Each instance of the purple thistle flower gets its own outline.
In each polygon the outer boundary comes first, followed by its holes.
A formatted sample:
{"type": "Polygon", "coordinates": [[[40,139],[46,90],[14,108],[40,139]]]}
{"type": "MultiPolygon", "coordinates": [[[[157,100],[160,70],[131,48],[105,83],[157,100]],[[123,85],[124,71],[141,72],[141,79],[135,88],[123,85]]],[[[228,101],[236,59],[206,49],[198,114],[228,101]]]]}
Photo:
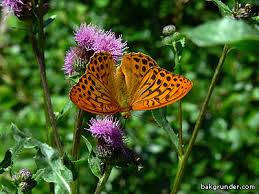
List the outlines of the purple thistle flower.
{"type": "Polygon", "coordinates": [[[116,38],[115,34],[110,30],[111,31],[105,31],[103,30],[99,27],[93,24],[85,25],[87,24],[81,24],[80,28],[77,30],[74,37],[78,45],[88,50],[94,50],[94,52],[103,51],[111,52],[116,62],[118,58],[122,56],[123,52],[127,47],[127,43],[122,41],[122,37],[116,38]]]}
{"type": "Polygon", "coordinates": [[[114,149],[119,149],[123,147],[123,135],[120,126],[119,121],[113,118],[113,116],[105,116],[103,117],[97,116],[95,120],[93,117],[90,121],[89,128],[88,130],[92,133],[92,135],[95,137],[101,142],[107,145],[107,146],[111,146],[114,149]]]}
{"type": "Polygon", "coordinates": [[[73,66],[75,58],[75,55],[74,50],[72,47],[71,49],[67,51],[65,58],[64,69],[65,74],[71,76],[73,74],[74,70],[73,66]]]}
{"type": "Polygon", "coordinates": [[[95,43],[97,36],[98,38],[98,34],[100,31],[100,29],[96,26],[92,24],[87,25],[85,24],[81,24],[81,25],[77,31],[76,30],[74,38],[78,45],[87,49],[93,49],[94,41],[95,43]]]}
{"type": "MultiPolygon", "coordinates": [[[[19,19],[23,21],[31,21],[36,19],[39,12],[39,7],[38,2],[35,2],[33,3],[32,0],[3,0],[1,4],[1,6],[5,7],[9,10],[7,11],[12,11],[17,17],[19,19]],[[35,3],[35,6],[34,4],[35,3]]],[[[42,7],[42,11],[43,15],[48,12],[49,4],[47,3],[43,3],[42,7]]]]}
{"type": "Polygon", "coordinates": [[[14,11],[12,12],[18,13],[22,12],[23,9],[25,5],[23,1],[21,0],[3,0],[2,2],[2,6],[8,8],[8,9],[14,11]]]}
{"type": "Polygon", "coordinates": [[[71,76],[75,75],[77,73],[81,73],[85,72],[87,64],[88,63],[91,56],[93,55],[94,51],[92,50],[86,50],[83,48],[79,46],[75,46],[77,47],[73,47],[66,53],[64,67],[64,71],[66,75],[71,76]]]}
{"type": "Polygon", "coordinates": [[[106,51],[112,54],[113,57],[115,61],[119,61],[117,60],[122,56],[123,52],[127,47],[127,43],[126,42],[122,42],[122,37],[116,38],[115,34],[111,31],[106,31],[108,32],[101,31],[97,37],[93,45],[93,50],[100,51],[106,51]]]}
{"type": "Polygon", "coordinates": [[[120,167],[131,165],[137,166],[138,168],[141,167],[141,159],[136,152],[126,147],[124,143],[124,137],[120,127],[119,121],[111,116],[98,116],[94,119],[93,117],[90,121],[88,132],[89,130],[93,136],[97,138],[96,153],[97,157],[101,159],[103,162],[108,163],[115,165],[122,166],[120,167]]]}
{"type": "Polygon", "coordinates": [[[66,55],[65,60],[64,68],[65,74],[71,76],[76,72],[75,66],[74,64],[79,61],[82,61],[81,66],[84,65],[86,66],[91,56],[90,54],[95,52],[104,51],[111,53],[115,61],[117,61],[123,55],[123,51],[127,48],[127,43],[122,41],[122,37],[116,38],[115,34],[111,31],[105,31],[93,24],[81,24],[81,26],[77,29],[75,33],[74,38],[77,44],[75,52],[73,48],[68,51],[66,55]],[[80,52],[82,54],[76,54],[80,52]]]}

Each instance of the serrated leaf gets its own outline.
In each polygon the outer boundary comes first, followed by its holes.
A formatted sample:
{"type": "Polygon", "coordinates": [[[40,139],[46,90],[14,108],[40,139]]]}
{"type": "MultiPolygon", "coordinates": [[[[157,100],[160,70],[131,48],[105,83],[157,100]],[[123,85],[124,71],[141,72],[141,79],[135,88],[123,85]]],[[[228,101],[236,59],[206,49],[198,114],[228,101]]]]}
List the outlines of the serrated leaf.
{"type": "Polygon", "coordinates": [[[220,11],[223,17],[224,16],[228,16],[232,15],[232,12],[230,8],[225,4],[219,0],[210,0],[215,4],[216,4],[220,11]]]}
{"type": "Polygon", "coordinates": [[[27,145],[31,145],[32,147],[36,147],[38,150],[36,157],[35,155],[35,160],[37,165],[39,169],[36,174],[37,174],[37,179],[42,179],[46,181],[47,182],[53,182],[55,185],[55,193],[71,193],[71,191],[68,183],[72,181],[72,175],[71,171],[64,166],[62,162],[62,160],[57,151],[52,148],[48,145],[37,140],[29,136],[20,130],[19,131],[18,127],[13,124],[12,125],[12,131],[13,129],[15,139],[19,142],[17,148],[16,147],[17,152],[21,149],[27,145]]]}
{"type": "Polygon", "coordinates": [[[26,139],[22,139],[18,142],[17,142],[13,148],[11,148],[12,154],[12,159],[15,159],[20,153],[24,148],[24,147],[26,143],[29,139],[27,137],[26,139]]]}
{"type": "Polygon", "coordinates": [[[100,168],[101,160],[99,158],[95,157],[91,156],[93,157],[90,156],[88,159],[88,162],[90,169],[94,175],[100,179],[102,177],[101,172],[101,166],[100,168]]]}
{"type": "Polygon", "coordinates": [[[51,182],[55,183],[55,193],[71,193],[70,187],[69,186],[69,182],[73,181],[72,180],[72,174],[69,169],[66,168],[63,164],[61,159],[56,151],[45,143],[37,142],[39,149],[35,158],[36,163],[37,165],[40,169],[44,169],[44,173],[42,174],[42,178],[47,182],[51,182]]]}
{"type": "Polygon", "coordinates": [[[25,133],[20,131],[17,126],[13,123],[11,123],[11,128],[13,133],[14,139],[18,142],[22,139],[26,138],[27,136],[25,133]]]}
{"type": "Polygon", "coordinates": [[[0,174],[2,174],[4,172],[6,171],[4,170],[12,164],[12,154],[10,150],[7,150],[5,153],[5,155],[3,159],[0,164],[0,174]]]}
{"type": "Polygon", "coordinates": [[[164,108],[160,108],[158,109],[152,110],[152,114],[154,119],[160,127],[164,129],[166,131],[170,138],[172,142],[172,143],[176,150],[178,150],[178,139],[177,135],[176,135],[168,122],[166,118],[166,109],[164,108]]]}
{"type": "Polygon", "coordinates": [[[257,31],[250,26],[244,22],[240,20],[236,20],[229,18],[225,18],[220,20],[212,21],[208,22],[192,29],[187,30],[183,32],[186,36],[196,44],[199,46],[210,46],[224,44],[235,44],[240,43],[244,41],[259,41],[259,35],[258,31],[257,31]]]}
{"type": "Polygon", "coordinates": [[[32,148],[36,146],[32,144],[30,140],[31,136],[31,134],[27,134],[23,132],[13,123],[11,125],[11,129],[13,133],[12,133],[15,140],[18,144],[16,144],[16,146],[12,149],[14,158],[17,155],[14,152],[15,152],[19,153],[19,149],[26,148],[32,148]]]}

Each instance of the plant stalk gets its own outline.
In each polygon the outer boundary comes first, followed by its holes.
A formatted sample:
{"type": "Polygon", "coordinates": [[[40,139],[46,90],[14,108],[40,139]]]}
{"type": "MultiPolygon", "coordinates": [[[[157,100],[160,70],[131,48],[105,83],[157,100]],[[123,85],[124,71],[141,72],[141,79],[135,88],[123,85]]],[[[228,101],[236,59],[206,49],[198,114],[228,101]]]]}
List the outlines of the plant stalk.
{"type": "Polygon", "coordinates": [[[46,71],[45,59],[44,50],[44,43],[45,39],[43,21],[43,13],[42,9],[43,1],[41,0],[39,2],[39,11],[37,17],[39,31],[38,32],[38,36],[33,32],[33,28],[31,24],[30,29],[29,35],[33,50],[38,63],[41,81],[43,91],[44,103],[44,107],[47,126],[47,128],[51,127],[52,131],[51,132],[48,128],[48,133],[47,137],[50,142],[52,146],[56,147],[60,154],[63,154],[63,150],[62,146],[58,132],[56,121],[56,120],[52,106],[50,95],[49,87],[47,82],[46,71]],[[54,143],[53,141],[50,137],[53,132],[54,143]]]}
{"type": "MultiPolygon", "coordinates": [[[[183,153],[183,146],[182,129],[182,102],[180,99],[178,102],[178,120],[179,124],[178,133],[178,151],[179,157],[182,157],[183,153]]],[[[181,69],[180,58],[178,54],[178,50],[176,44],[178,43],[174,42],[173,47],[174,58],[175,68],[175,72],[179,74],[181,74],[182,73],[181,69]]]]}
{"type": "MultiPolygon", "coordinates": [[[[76,117],[76,121],[74,129],[73,139],[72,156],[74,161],[75,161],[79,160],[80,154],[80,147],[82,128],[83,121],[84,115],[85,115],[83,110],[79,109],[78,109],[76,117]]],[[[72,183],[72,194],[79,194],[79,190],[80,182],[79,177],[81,176],[78,176],[76,180],[72,183]]],[[[78,173],[80,172],[79,167],[80,166],[76,165],[76,170],[78,173]]]]}
{"type": "Polygon", "coordinates": [[[171,194],[176,194],[179,189],[180,185],[184,172],[185,167],[188,159],[190,155],[198,133],[198,131],[204,118],[206,110],[207,110],[208,104],[214,88],[217,80],[219,76],[225,60],[228,53],[229,49],[227,45],[224,45],[224,47],[222,53],[210,84],[208,92],[206,97],[204,101],[200,112],[193,131],[192,135],[187,147],[185,154],[184,154],[182,160],[179,156],[178,170],[177,171],[176,177],[174,181],[172,190],[171,194]]]}
{"type": "Polygon", "coordinates": [[[178,133],[179,145],[178,143],[179,149],[179,157],[182,157],[183,153],[183,144],[182,129],[182,102],[180,99],[178,103],[179,104],[178,109],[178,114],[179,126],[178,133]]]}
{"type": "Polygon", "coordinates": [[[95,191],[95,194],[100,194],[104,187],[110,175],[112,168],[112,166],[108,164],[106,164],[105,170],[103,176],[100,178],[95,191]]]}

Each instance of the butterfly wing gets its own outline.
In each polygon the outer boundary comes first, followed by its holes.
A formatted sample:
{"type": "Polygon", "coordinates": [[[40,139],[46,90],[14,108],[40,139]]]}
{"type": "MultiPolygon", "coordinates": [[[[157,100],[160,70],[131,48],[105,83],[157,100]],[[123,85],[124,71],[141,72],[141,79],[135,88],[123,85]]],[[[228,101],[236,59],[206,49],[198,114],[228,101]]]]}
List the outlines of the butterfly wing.
{"type": "Polygon", "coordinates": [[[150,110],[163,107],[172,103],[173,103],[182,98],[189,92],[192,87],[192,82],[183,76],[181,75],[174,74],[164,69],[157,67],[150,68],[141,81],[137,90],[134,95],[134,97],[130,105],[132,108],[132,110],[150,110]]]}
{"type": "Polygon", "coordinates": [[[125,77],[126,85],[128,93],[128,100],[130,109],[135,110],[149,110],[159,108],[175,102],[185,96],[189,92],[192,87],[192,82],[183,76],[179,75],[173,74],[165,69],[159,68],[158,64],[150,57],[144,54],[140,53],[130,53],[123,56],[121,67],[123,73],[125,77]]]}
{"type": "Polygon", "coordinates": [[[149,56],[142,53],[129,53],[123,55],[121,64],[120,68],[125,77],[126,86],[128,102],[132,102],[136,92],[137,91],[142,80],[145,75],[151,67],[158,67],[158,64],[150,57],[149,56]]]}
{"type": "Polygon", "coordinates": [[[114,79],[115,67],[112,55],[106,52],[99,52],[94,54],[91,58],[87,67],[86,73],[80,78],[78,83],[71,88],[70,93],[70,98],[73,103],[79,108],[88,112],[99,114],[114,114],[120,111],[120,107],[115,97],[119,94],[115,86],[114,88],[114,79]]]}

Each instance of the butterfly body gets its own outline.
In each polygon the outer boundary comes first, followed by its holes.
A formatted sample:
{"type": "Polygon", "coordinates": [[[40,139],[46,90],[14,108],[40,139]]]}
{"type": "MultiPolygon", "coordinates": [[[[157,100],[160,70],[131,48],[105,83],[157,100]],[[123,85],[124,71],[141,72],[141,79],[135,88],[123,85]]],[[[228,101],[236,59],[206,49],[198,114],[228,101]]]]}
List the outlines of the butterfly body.
{"type": "Polygon", "coordinates": [[[159,67],[155,61],[150,57],[141,53],[131,53],[123,55],[121,65],[116,68],[112,56],[107,52],[100,52],[93,55],[90,60],[85,73],[79,80],[77,84],[73,86],[70,92],[70,98],[79,108],[92,113],[99,114],[108,114],[123,113],[126,117],[130,117],[130,111],[141,110],[149,110],[162,107],[172,103],[180,99],[187,94],[192,87],[192,82],[183,76],[172,73],[159,67]]]}
{"type": "Polygon", "coordinates": [[[115,77],[115,86],[114,90],[117,91],[119,91],[117,95],[117,100],[119,104],[120,109],[119,112],[126,112],[131,111],[131,107],[129,106],[129,102],[128,93],[126,89],[126,85],[125,76],[121,70],[121,68],[119,67],[117,67],[115,77]],[[117,88],[119,89],[116,89],[117,88]]]}

